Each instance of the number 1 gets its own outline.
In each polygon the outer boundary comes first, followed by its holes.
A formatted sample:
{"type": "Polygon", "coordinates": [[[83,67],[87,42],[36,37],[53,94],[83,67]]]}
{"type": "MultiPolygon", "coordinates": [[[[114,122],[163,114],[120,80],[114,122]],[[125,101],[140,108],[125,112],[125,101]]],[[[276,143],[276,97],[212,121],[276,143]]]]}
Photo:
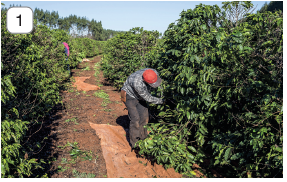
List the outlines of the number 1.
{"type": "Polygon", "coordinates": [[[19,18],[19,26],[21,26],[21,14],[17,17],[15,18],[19,18]]]}

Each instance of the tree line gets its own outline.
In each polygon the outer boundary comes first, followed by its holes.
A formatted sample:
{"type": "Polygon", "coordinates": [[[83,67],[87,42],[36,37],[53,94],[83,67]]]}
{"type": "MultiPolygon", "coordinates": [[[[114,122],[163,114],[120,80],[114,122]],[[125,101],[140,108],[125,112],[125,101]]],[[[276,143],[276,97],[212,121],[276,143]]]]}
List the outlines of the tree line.
{"type": "MultiPolygon", "coordinates": [[[[103,29],[101,21],[96,21],[95,19],[89,20],[85,17],[80,17],[75,15],[71,15],[67,17],[60,17],[57,11],[47,11],[49,10],[44,11],[43,9],[35,8],[34,13],[34,18],[37,23],[41,23],[53,29],[59,29],[67,31],[74,37],[87,37],[92,39],[101,41],[105,41],[113,37],[118,33],[122,32],[124,31],[117,31],[109,29],[103,29]]],[[[269,3],[265,3],[258,12],[272,11],[279,10],[283,11],[283,1],[270,1],[269,3]]],[[[3,7],[0,9],[5,12],[9,8],[3,7]]],[[[14,4],[9,7],[19,6],[14,4]]]]}
{"type": "Polygon", "coordinates": [[[268,11],[276,12],[274,11],[279,10],[281,10],[283,13],[283,1],[270,1],[269,3],[265,2],[265,3],[261,8],[259,11],[261,13],[268,11]]]}
{"type": "MultiPolygon", "coordinates": [[[[51,12],[47,10],[45,12],[43,9],[35,8],[34,12],[33,10],[34,16],[34,20],[35,20],[37,24],[43,24],[51,28],[52,29],[59,29],[64,30],[68,32],[74,37],[87,37],[96,40],[101,41],[105,41],[108,39],[113,37],[118,33],[124,31],[117,31],[108,29],[104,29],[102,26],[102,22],[100,21],[96,21],[95,19],[89,20],[85,17],[82,17],[74,15],[70,15],[67,17],[60,17],[58,13],[58,11],[51,11],[51,12]]],[[[9,9],[7,7],[3,7],[2,6],[1,11],[5,12],[9,9]]],[[[16,5],[12,4],[14,5],[10,5],[10,7],[14,7],[16,5]]]]}

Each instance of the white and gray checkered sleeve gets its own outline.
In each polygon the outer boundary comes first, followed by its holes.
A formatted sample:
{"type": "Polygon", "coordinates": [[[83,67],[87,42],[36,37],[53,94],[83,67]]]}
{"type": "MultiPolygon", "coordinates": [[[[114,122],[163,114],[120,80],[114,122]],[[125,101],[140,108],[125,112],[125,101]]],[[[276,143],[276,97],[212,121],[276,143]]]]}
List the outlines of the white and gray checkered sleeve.
{"type": "Polygon", "coordinates": [[[162,99],[155,97],[154,97],[148,92],[147,87],[143,82],[136,80],[135,83],[134,87],[137,92],[142,98],[148,102],[156,104],[161,104],[163,103],[162,99]]]}

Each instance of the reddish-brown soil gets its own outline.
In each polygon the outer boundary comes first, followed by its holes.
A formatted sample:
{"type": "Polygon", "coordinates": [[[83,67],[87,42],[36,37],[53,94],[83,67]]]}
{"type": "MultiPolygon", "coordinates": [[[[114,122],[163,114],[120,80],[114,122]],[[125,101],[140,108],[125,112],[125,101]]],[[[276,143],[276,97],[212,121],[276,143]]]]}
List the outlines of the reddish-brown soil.
{"type": "Polygon", "coordinates": [[[63,146],[69,142],[71,143],[78,142],[79,149],[83,151],[91,151],[93,155],[92,161],[87,160],[78,162],[75,164],[63,164],[62,158],[66,158],[69,162],[71,159],[69,152],[72,147],[67,147],[63,150],[58,147],[55,152],[61,153],[58,158],[54,163],[52,168],[56,169],[60,166],[70,168],[63,172],[54,173],[51,177],[61,178],[66,177],[74,177],[73,169],[77,170],[80,173],[90,173],[95,175],[100,178],[107,177],[106,164],[103,155],[99,137],[96,134],[95,130],[91,128],[89,123],[102,124],[119,125],[128,128],[128,121],[127,112],[123,103],[121,104],[119,92],[107,83],[101,71],[96,78],[94,75],[95,71],[94,69],[95,63],[100,61],[100,56],[91,59],[89,62],[83,62],[78,65],[77,69],[71,69],[73,84],[68,91],[63,92],[62,96],[65,109],[62,113],[62,117],[59,121],[59,125],[55,128],[59,138],[55,146],[63,146]],[[105,106],[102,106],[103,99],[93,96],[96,90],[100,87],[105,93],[109,94],[109,100],[112,101],[105,106]],[[72,121],[66,122],[67,119],[76,118],[76,123],[72,121]],[[75,84],[78,84],[78,89],[74,89],[75,84]],[[91,70],[84,70],[87,66],[91,70]],[[88,77],[84,79],[78,77],[88,77]]]}
{"type": "Polygon", "coordinates": [[[101,140],[98,133],[92,128],[90,124],[104,124],[122,127],[126,132],[128,130],[129,122],[128,113],[120,99],[120,92],[110,85],[103,76],[102,72],[98,71],[97,77],[94,76],[95,72],[94,68],[96,63],[100,61],[101,57],[97,56],[98,57],[91,58],[89,62],[83,62],[78,65],[76,69],[71,70],[72,74],[71,81],[68,87],[67,91],[62,91],[61,94],[63,105],[59,105],[55,107],[41,129],[36,136],[41,132],[46,136],[48,136],[46,143],[42,150],[37,154],[39,158],[44,157],[50,161],[49,164],[43,165],[48,176],[48,177],[57,178],[88,177],[85,174],[93,174],[93,177],[99,178],[108,177],[105,159],[103,155],[103,150],[101,144],[101,140]],[[87,160],[82,157],[85,155],[79,155],[76,159],[72,160],[70,153],[73,147],[69,146],[64,147],[68,142],[72,144],[76,144],[81,151],[91,152],[92,160],[87,160]],[[109,103],[103,104],[104,100],[93,95],[98,89],[102,90],[109,95],[109,103]],[[84,86],[81,90],[79,85],[84,86]],[[90,69],[84,69],[88,67],[90,69]]]}

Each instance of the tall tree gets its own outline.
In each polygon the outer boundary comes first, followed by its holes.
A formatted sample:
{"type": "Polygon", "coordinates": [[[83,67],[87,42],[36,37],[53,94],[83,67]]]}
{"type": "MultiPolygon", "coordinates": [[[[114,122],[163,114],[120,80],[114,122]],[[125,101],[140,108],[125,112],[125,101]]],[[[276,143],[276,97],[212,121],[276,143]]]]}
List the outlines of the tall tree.
{"type": "Polygon", "coordinates": [[[266,11],[270,11],[275,12],[277,10],[281,10],[283,13],[283,1],[270,1],[269,5],[267,2],[266,2],[258,12],[262,13],[266,11]]]}
{"type": "Polygon", "coordinates": [[[230,28],[236,27],[238,25],[243,21],[246,16],[254,11],[256,7],[250,2],[252,1],[225,1],[227,2],[222,2],[223,6],[222,5],[223,13],[224,14],[225,14],[226,19],[229,23],[228,24],[230,28]]]}
{"type": "MultiPolygon", "coordinates": [[[[84,37],[88,37],[93,39],[102,41],[103,40],[107,40],[110,38],[114,37],[117,33],[121,32],[125,32],[123,31],[118,31],[107,29],[103,29],[101,21],[96,21],[95,19],[89,20],[85,17],[77,17],[76,15],[72,15],[72,14],[67,17],[59,17],[59,16],[58,12],[54,11],[51,12],[47,10],[45,11],[42,9],[36,7],[33,12],[34,12],[34,19],[36,20],[37,24],[41,24],[40,23],[49,27],[52,29],[61,29],[69,32],[72,36],[77,37],[77,36],[84,37]]],[[[1,10],[3,12],[9,10],[5,7],[2,7],[1,10]]],[[[18,6],[20,5],[16,5],[12,4],[14,5],[10,5],[10,7],[18,6]]]]}

